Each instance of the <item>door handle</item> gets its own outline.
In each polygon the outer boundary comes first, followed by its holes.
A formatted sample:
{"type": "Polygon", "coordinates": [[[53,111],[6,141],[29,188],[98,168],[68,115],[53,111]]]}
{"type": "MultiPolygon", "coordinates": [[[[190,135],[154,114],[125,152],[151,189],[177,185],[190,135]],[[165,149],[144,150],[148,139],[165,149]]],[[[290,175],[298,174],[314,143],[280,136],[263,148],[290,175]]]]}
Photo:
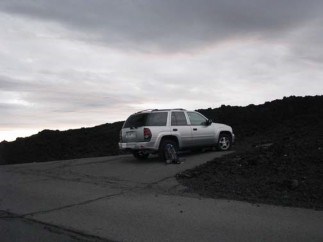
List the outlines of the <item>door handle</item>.
{"type": "Polygon", "coordinates": [[[197,131],[197,128],[193,128],[193,131],[197,131]]]}
{"type": "Polygon", "coordinates": [[[173,131],[178,131],[178,129],[173,129],[173,131]]]}

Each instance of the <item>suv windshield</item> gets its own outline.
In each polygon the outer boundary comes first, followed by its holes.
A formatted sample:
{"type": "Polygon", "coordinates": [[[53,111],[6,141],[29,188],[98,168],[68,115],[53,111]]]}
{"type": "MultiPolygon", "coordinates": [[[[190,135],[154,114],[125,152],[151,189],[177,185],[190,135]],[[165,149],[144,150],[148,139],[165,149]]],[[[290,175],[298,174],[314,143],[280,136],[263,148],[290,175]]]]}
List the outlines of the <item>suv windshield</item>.
{"type": "Polygon", "coordinates": [[[167,120],[167,112],[157,112],[155,113],[149,113],[135,114],[130,116],[125,123],[124,128],[138,127],[147,126],[166,126],[167,120]]]}

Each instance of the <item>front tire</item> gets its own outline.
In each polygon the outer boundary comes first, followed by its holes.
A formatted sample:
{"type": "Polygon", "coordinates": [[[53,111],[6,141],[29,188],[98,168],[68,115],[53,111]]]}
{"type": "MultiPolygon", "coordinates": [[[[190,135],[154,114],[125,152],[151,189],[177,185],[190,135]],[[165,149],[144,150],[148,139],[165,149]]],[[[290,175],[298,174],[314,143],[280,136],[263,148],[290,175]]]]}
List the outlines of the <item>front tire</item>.
{"type": "Polygon", "coordinates": [[[150,153],[143,152],[145,151],[136,150],[132,152],[133,156],[137,159],[140,160],[146,160],[148,158],[149,154],[150,153]]]}
{"type": "Polygon", "coordinates": [[[219,138],[217,146],[218,150],[222,151],[226,151],[230,149],[232,144],[232,139],[230,135],[226,134],[221,134],[219,138]]]}

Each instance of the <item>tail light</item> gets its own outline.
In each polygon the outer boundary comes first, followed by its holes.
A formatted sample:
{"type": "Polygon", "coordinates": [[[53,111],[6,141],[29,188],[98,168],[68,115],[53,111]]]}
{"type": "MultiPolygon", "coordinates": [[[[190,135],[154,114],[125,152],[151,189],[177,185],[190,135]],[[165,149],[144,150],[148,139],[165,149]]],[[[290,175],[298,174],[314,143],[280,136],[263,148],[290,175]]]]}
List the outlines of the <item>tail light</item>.
{"type": "Polygon", "coordinates": [[[152,136],[152,134],[149,128],[144,128],[144,140],[146,141],[150,141],[152,136]]]}

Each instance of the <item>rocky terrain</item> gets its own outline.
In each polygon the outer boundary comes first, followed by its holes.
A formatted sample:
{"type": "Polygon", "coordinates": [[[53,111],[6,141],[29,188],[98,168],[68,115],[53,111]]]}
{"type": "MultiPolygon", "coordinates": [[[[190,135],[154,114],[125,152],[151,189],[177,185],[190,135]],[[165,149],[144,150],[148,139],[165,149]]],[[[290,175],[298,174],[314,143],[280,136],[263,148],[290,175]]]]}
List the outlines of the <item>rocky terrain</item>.
{"type": "Polygon", "coordinates": [[[111,124],[105,124],[90,128],[84,128],[64,131],[44,130],[32,136],[25,138],[19,138],[12,142],[0,142],[0,164],[10,164],[34,162],[40,162],[56,160],[71,159],[91,157],[113,155],[119,154],[118,148],[119,132],[122,126],[123,122],[118,122],[111,124]]]}
{"type": "Polygon", "coordinates": [[[235,148],[236,152],[223,158],[216,159],[196,168],[177,175],[177,179],[188,188],[188,192],[195,192],[203,196],[241,200],[258,203],[265,203],[318,209],[323,210],[323,97],[307,97],[303,98],[292,97],[276,101],[257,106],[247,106],[244,111],[239,108],[223,106],[219,109],[209,110],[199,110],[210,116],[214,114],[220,119],[225,120],[232,116],[231,123],[238,135],[238,141],[235,148]],[[228,111],[236,108],[236,113],[228,111]]]}

